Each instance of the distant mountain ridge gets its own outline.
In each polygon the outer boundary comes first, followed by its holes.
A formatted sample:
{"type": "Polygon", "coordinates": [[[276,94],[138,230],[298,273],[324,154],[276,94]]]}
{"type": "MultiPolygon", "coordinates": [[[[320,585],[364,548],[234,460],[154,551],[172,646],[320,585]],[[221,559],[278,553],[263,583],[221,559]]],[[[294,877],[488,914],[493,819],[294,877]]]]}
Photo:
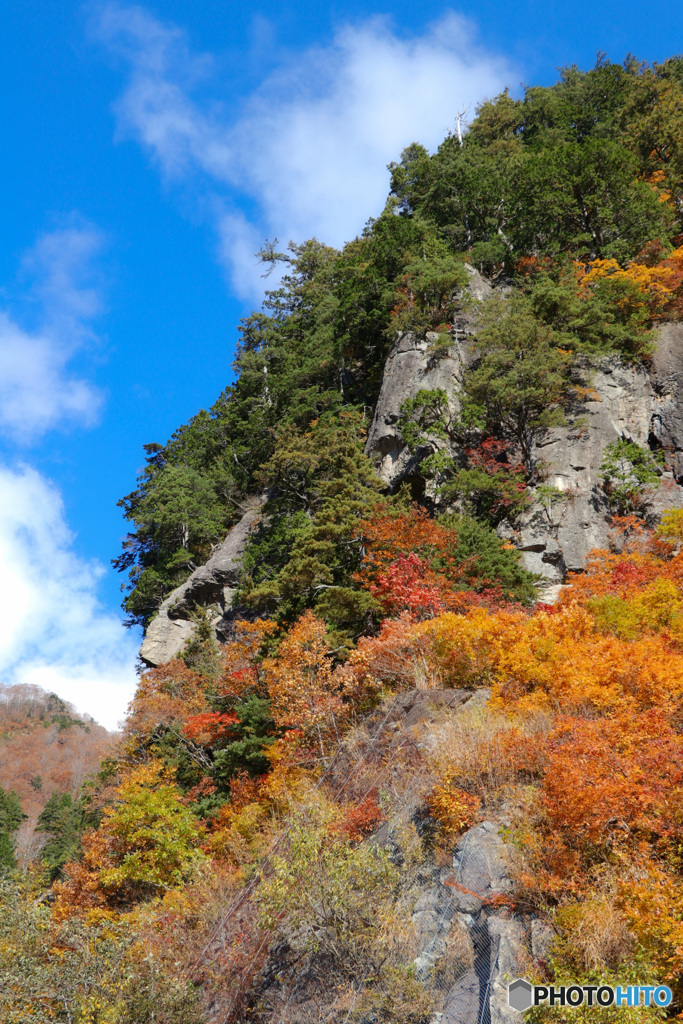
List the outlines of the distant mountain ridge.
{"type": "Polygon", "coordinates": [[[28,863],[37,855],[44,838],[35,831],[39,815],[53,793],[66,793],[75,798],[88,775],[94,772],[111,746],[113,736],[89,716],[80,715],[71,704],[35,685],[2,686],[0,690],[0,785],[4,790],[17,792],[26,818],[15,835],[16,856],[21,863],[28,863]]]}

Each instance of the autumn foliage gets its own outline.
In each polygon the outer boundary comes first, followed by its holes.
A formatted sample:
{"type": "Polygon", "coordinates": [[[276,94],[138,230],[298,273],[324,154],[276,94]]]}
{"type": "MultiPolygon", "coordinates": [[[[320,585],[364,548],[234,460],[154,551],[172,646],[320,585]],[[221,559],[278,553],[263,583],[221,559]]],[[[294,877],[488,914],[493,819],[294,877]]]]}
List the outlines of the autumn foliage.
{"type": "Polygon", "coordinates": [[[160,725],[164,725],[192,715],[201,713],[207,708],[206,697],[206,682],[197,674],[187,667],[183,661],[176,659],[144,672],[130,707],[127,725],[128,731],[147,732],[160,725]]]}
{"type": "Polygon", "coordinates": [[[481,604],[496,604],[502,601],[500,586],[477,575],[477,555],[464,559],[458,556],[458,529],[431,518],[425,509],[413,503],[408,509],[377,506],[372,517],[361,521],[357,529],[357,536],[362,542],[365,552],[356,581],[379,601],[385,616],[396,616],[407,611],[414,619],[426,619],[446,610],[463,610],[481,604]]]}
{"type": "MultiPolygon", "coordinates": [[[[514,900],[555,915],[556,928],[580,943],[593,913],[610,923],[613,936],[585,958],[616,964],[639,941],[659,975],[673,980],[682,967],[683,903],[679,895],[683,833],[683,715],[683,533],[677,512],[667,514],[657,535],[625,522],[613,551],[595,552],[555,603],[525,608],[464,589],[470,564],[457,561],[457,533],[416,508],[388,511],[379,507],[357,530],[365,551],[357,582],[381,604],[386,618],[342,659],[324,621],[309,610],[283,630],[268,622],[237,622],[232,640],[221,647],[219,672],[205,677],[180,660],[143,674],[112,773],[100,785],[100,825],[84,833],[80,858],[69,863],[55,886],[54,922],[66,929],[74,919],[96,924],[141,912],[161,900],[165,922],[184,936],[188,910],[178,909],[206,870],[224,872],[241,912],[229,941],[216,955],[223,976],[233,979],[235,1014],[293,906],[317,923],[318,906],[300,906],[300,886],[324,883],[345,896],[332,910],[347,956],[356,956],[370,932],[353,918],[355,872],[365,873],[387,908],[389,897],[368,839],[399,829],[395,801],[424,773],[419,792],[428,831],[409,840],[428,850],[447,850],[493,806],[520,806],[524,813],[510,825],[521,851],[514,900]],[[405,691],[476,691],[485,686],[491,695],[487,708],[435,724],[429,751],[397,756],[411,730],[363,735],[363,716],[381,704],[378,721],[385,722],[405,691]],[[255,896],[248,883],[260,864],[277,866],[255,896]]],[[[199,955],[207,986],[216,968],[199,955]]]]}
{"type": "Polygon", "coordinates": [[[613,294],[616,305],[624,312],[645,312],[650,319],[655,320],[678,317],[683,309],[683,248],[675,248],[667,257],[653,264],[648,258],[649,253],[644,253],[642,261],[636,259],[623,268],[615,259],[596,259],[585,267],[580,267],[578,276],[580,293],[586,295],[601,284],[607,286],[613,294]]]}
{"type": "Polygon", "coordinates": [[[314,931],[326,900],[332,935],[344,958],[367,956],[398,906],[399,883],[377,837],[387,834],[424,856],[448,855],[459,837],[497,806],[522,808],[519,818],[510,811],[510,829],[520,851],[513,900],[553,917],[558,934],[571,935],[573,964],[593,913],[605,923],[602,947],[580,955],[618,965],[638,941],[652,969],[673,983],[683,967],[683,904],[680,893],[683,806],[683,560],[679,516],[670,512],[656,536],[639,525],[611,552],[596,552],[555,604],[526,609],[460,590],[469,566],[456,560],[456,532],[414,510],[375,515],[359,527],[365,551],[358,582],[382,604],[387,617],[342,660],[324,621],[308,611],[283,630],[267,622],[237,623],[232,640],[221,648],[219,672],[205,677],[180,660],[143,674],[122,741],[98,787],[99,825],[83,834],[80,853],[54,885],[53,928],[100,927],[107,922],[153,920],[155,957],[186,963],[184,978],[198,978],[207,991],[229,977],[233,996],[224,999],[224,1018],[239,1020],[258,971],[266,969],[268,950],[302,913],[314,931]],[[492,694],[487,707],[435,719],[427,752],[421,731],[401,728],[400,701],[405,691],[476,691],[484,686],[492,694]],[[198,949],[191,961],[180,948],[206,911],[197,901],[207,873],[222,882],[236,912],[226,919],[225,943],[198,949]],[[427,826],[421,835],[402,822],[401,800],[416,801],[427,826]],[[365,900],[376,901],[378,920],[369,921],[357,898],[361,877],[365,900]],[[391,714],[398,715],[396,733],[384,729],[391,714]]]}
{"type": "Polygon", "coordinates": [[[385,571],[401,556],[416,554],[421,558],[435,563],[436,569],[446,577],[455,581],[462,575],[453,557],[457,544],[457,535],[455,531],[444,526],[429,516],[424,508],[414,504],[408,509],[396,509],[389,506],[377,506],[372,517],[361,521],[358,528],[358,534],[366,548],[359,580],[363,583],[372,581],[377,572],[385,571]]]}
{"type": "Polygon", "coordinates": [[[40,814],[52,795],[66,794],[75,798],[88,777],[112,748],[114,737],[98,724],[78,714],[70,704],[36,686],[16,685],[0,688],[0,787],[8,791],[15,790],[20,798],[25,818],[19,828],[15,841],[16,853],[20,863],[27,865],[39,854],[46,837],[35,829],[40,814]]]}
{"type": "Polygon", "coordinates": [[[457,777],[455,771],[451,770],[443,774],[430,793],[428,799],[428,806],[431,813],[439,825],[443,838],[451,839],[460,835],[471,826],[481,805],[480,798],[462,789],[457,783],[457,777]]]}
{"type": "Polygon", "coordinates": [[[184,735],[194,741],[211,747],[218,741],[234,734],[234,726],[239,722],[238,715],[215,712],[204,712],[206,713],[191,716],[186,720],[183,729],[184,735]]]}
{"type": "Polygon", "coordinates": [[[603,718],[592,721],[560,720],[548,741],[546,769],[542,787],[542,802],[551,826],[563,835],[570,846],[586,852],[594,848],[607,849],[630,847],[635,853],[645,839],[661,855],[677,851],[683,838],[683,740],[662,711],[654,709],[634,715],[621,713],[613,718],[603,718]]]}
{"type": "Polygon", "coordinates": [[[335,721],[343,716],[343,705],[333,673],[333,667],[325,623],[315,617],[314,613],[306,612],[279,645],[277,658],[269,658],[264,661],[261,669],[270,700],[273,717],[277,724],[288,729],[300,729],[304,736],[321,736],[334,726],[335,721]]]}
{"type": "Polygon", "coordinates": [[[83,862],[72,864],[67,870],[65,880],[57,885],[57,912],[65,918],[76,911],[125,907],[154,892],[166,889],[184,880],[195,857],[197,843],[202,831],[201,825],[179,799],[180,794],[161,763],[152,762],[128,772],[115,792],[116,801],[105,808],[100,828],[83,837],[83,862]]]}
{"type": "Polygon", "coordinates": [[[472,589],[474,558],[459,559],[457,528],[430,519],[422,508],[378,506],[356,529],[363,553],[355,585],[372,596],[385,614],[381,623],[342,654],[324,620],[309,610],[287,626],[237,620],[210,673],[202,674],[180,659],[143,673],[121,740],[92,793],[93,820],[80,839],[80,855],[64,866],[53,888],[52,927],[59,936],[76,927],[95,929],[125,920],[129,929],[152,928],[148,946],[162,964],[184,963],[183,982],[218,991],[228,978],[232,995],[221,1003],[224,1020],[239,1020],[259,970],[265,970],[270,950],[303,914],[322,949],[333,933],[330,957],[371,958],[396,926],[392,913],[406,915],[398,879],[378,836],[391,835],[408,857],[447,855],[462,834],[498,806],[523,808],[509,826],[520,850],[514,900],[555,917],[557,931],[580,943],[593,913],[609,922],[614,936],[585,958],[614,964],[639,942],[651,967],[673,983],[683,967],[683,900],[679,897],[683,838],[683,564],[681,515],[670,512],[655,535],[640,523],[616,522],[614,550],[595,552],[555,603],[526,608],[503,601],[495,588],[472,589]],[[399,710],[404,692],[476,691],[486,687],[491,699],[466,715],[436,716],[427,753],[421,731],[402,727],[399,710]],[[232,907],[224,925],[201,924],[207,939],[191,960],[182,947],[207,912],[199,897],[210,875],[232,907]],[[401,800],[420,804],[423,833],[403,821],[401,800]],[[364,913],[367,899],[378,909],[376,922],[364,913]],[[399,714],[395,733],[384,729],[390,715],[399,714]],[[324,909],[327,931],[317,932],[324,909]]]}
{"type": "Polygon", "coordinates": [[[358,840],[368,836],[374,832],[385,817],[378,803],[377,792],[366,794],[360,802],[347,805],[343,810],[341,819],[335,823],[334,830],[352,840],[358,840]]]}

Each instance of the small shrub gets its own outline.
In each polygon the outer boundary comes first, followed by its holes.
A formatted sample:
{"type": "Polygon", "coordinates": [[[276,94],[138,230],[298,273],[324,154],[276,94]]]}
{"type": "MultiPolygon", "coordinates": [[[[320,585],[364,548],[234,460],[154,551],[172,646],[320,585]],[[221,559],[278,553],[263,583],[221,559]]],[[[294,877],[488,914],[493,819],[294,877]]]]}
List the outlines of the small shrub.
{"type": "Polygon", "coordinates": [[[481,805],[481,799],[468,793],[456,785],[457,773],[454,769],[448,769],[433,788],[428,799],[428,806],[431,814],[439,824],[440,833],[443,838],[450,838],[458,836],[471,826],[481,805]]]}
{"type": "Polygon", "coordinates": [[[661,458],[634,442],[622,439],[605,447],[600,469],[604,489],[611,511],[620,516],[635,514],[644,517],[647,506],[648,495],[659,476],[658,468],[661,462],[661,458]]]}

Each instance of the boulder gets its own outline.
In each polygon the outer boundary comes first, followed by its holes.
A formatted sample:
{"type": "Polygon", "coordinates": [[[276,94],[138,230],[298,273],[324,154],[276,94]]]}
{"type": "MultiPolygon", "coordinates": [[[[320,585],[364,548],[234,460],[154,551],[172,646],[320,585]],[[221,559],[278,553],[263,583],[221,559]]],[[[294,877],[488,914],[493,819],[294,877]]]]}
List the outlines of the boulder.
{"type": "Polygon", "coordinates": [[[194,629],[193,623],[185,619],[171,619],[162,604],[156,617],[152,620],[147,628],[140,650],[140,658],[146,667],[155,667],[166,663],[176,657],[192,636],[194,629]]]}

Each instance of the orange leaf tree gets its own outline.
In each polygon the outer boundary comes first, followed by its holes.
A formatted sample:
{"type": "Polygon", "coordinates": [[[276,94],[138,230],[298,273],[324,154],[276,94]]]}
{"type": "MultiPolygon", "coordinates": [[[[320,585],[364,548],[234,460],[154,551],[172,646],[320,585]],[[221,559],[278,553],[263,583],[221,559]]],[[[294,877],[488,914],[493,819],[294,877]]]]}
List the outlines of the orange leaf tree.
{"type": "Polygon", "coordinates": [[[339,690],[341,677],[334,675],[325,623],[308,611],[296,622],[280,643],[276,658],[265,659],[261,667],[271,704],[271,713],[276,724],[287,729],[301,728],[303,740],[316,737],[324,754],[324,737],[335,730],[337,722],[344,716],[345,710],[339,690]]]}
{"type": "Polygon", "coordinates": [[[86,835],[83,841],[84,860],[67,866],[64,881],[56,885],[58,915],[65,917],[79,911],[96,908],[123,908],[183,882],[197,856],[196,851],[202,831],[201,824],[181,799],[180,791],[168,778],[168,770],[158,762],[151,762],[128,772],[116,790],[115,801],[104,809],[103,819],[98,829],[86,835]]]}

